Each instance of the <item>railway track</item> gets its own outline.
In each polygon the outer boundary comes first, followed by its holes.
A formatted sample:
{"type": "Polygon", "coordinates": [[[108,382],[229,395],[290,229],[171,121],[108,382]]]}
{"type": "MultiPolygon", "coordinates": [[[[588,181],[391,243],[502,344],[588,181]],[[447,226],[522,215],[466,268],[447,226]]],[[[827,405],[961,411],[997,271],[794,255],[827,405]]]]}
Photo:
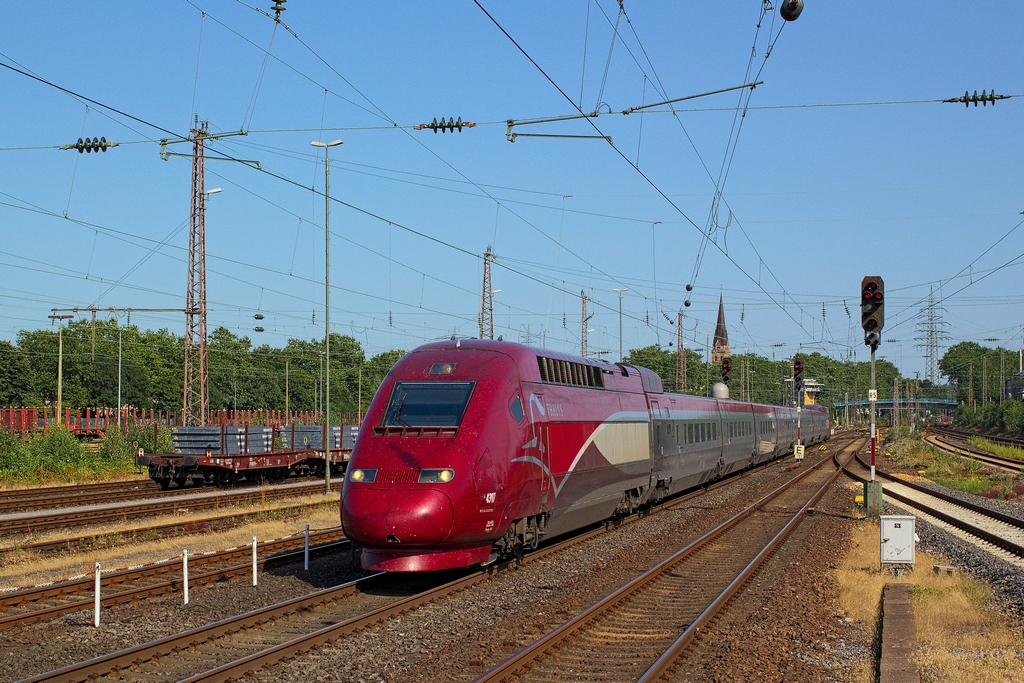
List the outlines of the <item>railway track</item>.
{"type": "MultiPolygon", "coordinates": [[[[524,563],[539,561],[566,548],[647,516],[652,511],[642,511],[618,522],[605,524],[559,542],[543,546],[519,560],[468,572],[443,584],[437,574],[403,578],[399,584],[385,574],[375,574],[347,583],[137,646],[28,678],[23,682],[104,680],[109,674],[110,680],[183,681],[227,681],[300,654],[325,643],[337,640],[372,625],[487,580],[493,575],[524,563]],[[409,594],[409,583],[415,584],[418,590],[409,594]],[[432,581],[437,585],[421,585],[432,581]]],[[[731,482],[731,477],[704,490],[696,491],[662,504],[661,508],[674,507],[731,482]]]]}
{"type": "MultiPolygon", "coordinates": [[[[0,594],[0,631],[78,611],[92,609],[94,604],[94,576],[66,581],[0,594]]],[[[101,580],[101,608],[109,608],[183,590],[181,558],[176,558],[140,567],[121,570],[104,574],[101,580]]],[[[251,545],[189,557],[190,589],[235,577],[251,575],[251,545]]],[[[258,543],[259,567],[266,568],[303,560],[304,534],[258,543]]],[[[339,527],[310,533],[310,556],[348,550],[351,546],[339,527]]]]}
{"type": "MultiPolygon", "coordinates": [[[[876,475],[883,480],[884,495],[922,512],[929,516],[958,529],[983,542],[999,548],[1018,558],[1024,558],[1024,520],[927,488],[913,482],[905,481],[876,469],[876,475]]],[[[848,475],[863,483],[864,478],[846,468],[848,475]]],[[[871,468],[857,456],[857,463],[867,472],[871,468]]]]}
{"type": "Polygon", "coordinates": [[[829,460],[823,457],[819,462],[579,614],[557,627],[476,679],[478,683],[510,680],[523,681],[561,681],[583,675],[589,680],[623,680],[656,681],[673,667],[676,660],[788,535],[842,473],[840,467],[829,473],[823,467],[829,460]]]}
{"type": "Polygon", "coordinates": [[[1007,437],[980,434],[962,430],[958,430],[946,427],[930,427],[929,430],[966,440],[971,437],[979,437],[996,443],[1020,448],[1024,448],[1024,439],[1018,439],[1007,437]]]}
{"type": "MultiPolygon", "coordinates": [[[[101,534],[90,536],[77,536],[45,541],[26,542],[0,548],[0,562],[6,556],[22,553],[47,554],[94,550],[100,548],[110,548],[119,545],[141,541],[173,537],[177,535],[214,531],[264,515],[268,511],[261,510],[251,511],[186,520],[170,523],[130,529],[113,534],[101,534]]],[[[302,503],[302,504],[278,507],[273,509],[274,514],[298,513],[320,504],[318,503],[302,503]]]]}
{"type": "Polygon", "coordinates": [[[0,491],[0,509],[6,513],[71,505],[80,505],[150,497],[161,492],[159,486],[148,479],[105,482],[60,486],[53,486],[5,490],[0,491]]]}
{"type": "Polygon", "coordinates": [[[1024,469],[1024,461],[1003,457],[969,446],[957,437],[947,436],[943,431],[925,437],[926,442],[944,451],[958,456],[962,458],[972,459],[990,466],[1019,475],[1024,469]]]}
{"type": "Polygon", "coordinates": [[[214,491],[164,497],[145,502],[125,502],[38,511],[19,512],[0,515],[0,533],[10,534],[35,532],[52,529],[122,521],[135,518],[212,509],[234,505],[258,503],[305,495],[313,495],[323,490],[323,482],[304,482],[265,487],[223,491],[214,491]]]}

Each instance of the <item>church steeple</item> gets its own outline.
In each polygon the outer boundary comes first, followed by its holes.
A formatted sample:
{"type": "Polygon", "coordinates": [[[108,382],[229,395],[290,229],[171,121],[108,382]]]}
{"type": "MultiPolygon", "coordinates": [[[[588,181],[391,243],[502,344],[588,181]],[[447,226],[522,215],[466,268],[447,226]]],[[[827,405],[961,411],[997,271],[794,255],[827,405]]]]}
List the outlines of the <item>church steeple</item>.
{"type": "Polygon", "coordinates": [[[712,348],[712,355],[711,359],[713,363],[718,363],[725,358],[730,357],[730,352],[724,312],[724,304],[721,294],[720,299],[717,323],[712,348]]]}

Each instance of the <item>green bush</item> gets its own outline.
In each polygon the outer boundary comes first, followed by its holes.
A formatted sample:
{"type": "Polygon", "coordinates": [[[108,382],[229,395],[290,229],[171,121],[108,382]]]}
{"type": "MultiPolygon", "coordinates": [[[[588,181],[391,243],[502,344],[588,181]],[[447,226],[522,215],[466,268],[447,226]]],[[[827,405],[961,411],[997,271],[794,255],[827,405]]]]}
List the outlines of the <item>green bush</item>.
{"type": "Polygon", "coordinates": [[[21,478],[31,476],[32,472],[32,458],[28,444],[22,441],[18,434],[4,429],[0,429],[0,478],[21,478]]]}
{"type": "Polygon", "coordinates": [[[52,427],[45,434],[37,435],[30,439],[29,444],[34,469],[41,474],[60,475],[70,474],[74,470],[82,468],[88,459],[76,437],[68,430],[62,427],[52,427]]]}

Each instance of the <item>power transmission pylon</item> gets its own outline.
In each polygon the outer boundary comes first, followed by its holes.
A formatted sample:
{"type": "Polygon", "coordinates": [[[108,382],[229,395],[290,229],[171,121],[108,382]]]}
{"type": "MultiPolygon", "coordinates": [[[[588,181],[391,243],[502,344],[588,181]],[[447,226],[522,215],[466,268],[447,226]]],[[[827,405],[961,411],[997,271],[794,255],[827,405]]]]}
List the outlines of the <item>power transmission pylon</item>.
{"type": "Polygon", "coordinates": [[[918,316],[916,341],[920,342],[914,347],[924,349],[926,362],[925,376],[933,385],[938,383],[939,373],[938,363],[940,357],[939,353],[942,343],[948,339],[948,334],[943,327],[948,323],[943,323],[942,316],[943,308],[937,304],[934,298],[932,289],[930,288],[926,306],[920,309],[918,316]]]}
{"type": "Polygon", "coordinates": [[[482,288],[482,300],[480,318],[480,339],[486,338],[493,339],[494,335],[493,312],[493,294],[491,276],[491,262],[494,257],[491,247],[487,246],[484,256],[483,285],[482,288]]]}
{"type": "Polygon", "coordinates": [[[205,228],[204,159],[204,140],[208,132],[208,123],[204,121],[191,131],[193,138],[192,173],[192,186],[186,308],[186,330],[184,346],[184,377],[183,420],[185,425],[205,425],[209,407],[208,382],[206,269],[205,228]]]}

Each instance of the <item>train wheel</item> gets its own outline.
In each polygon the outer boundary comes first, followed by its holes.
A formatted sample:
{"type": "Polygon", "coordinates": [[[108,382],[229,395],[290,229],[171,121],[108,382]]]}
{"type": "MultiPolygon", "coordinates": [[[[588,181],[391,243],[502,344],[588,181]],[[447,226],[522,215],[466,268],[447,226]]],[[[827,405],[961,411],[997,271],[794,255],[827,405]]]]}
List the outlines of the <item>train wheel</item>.
{"type": "Polygon", "coordinates": [[[171,482],[170,478],[163,478],[156,480],[162,490],[168,490],[170,486],[170,482],[171,482]]]}

